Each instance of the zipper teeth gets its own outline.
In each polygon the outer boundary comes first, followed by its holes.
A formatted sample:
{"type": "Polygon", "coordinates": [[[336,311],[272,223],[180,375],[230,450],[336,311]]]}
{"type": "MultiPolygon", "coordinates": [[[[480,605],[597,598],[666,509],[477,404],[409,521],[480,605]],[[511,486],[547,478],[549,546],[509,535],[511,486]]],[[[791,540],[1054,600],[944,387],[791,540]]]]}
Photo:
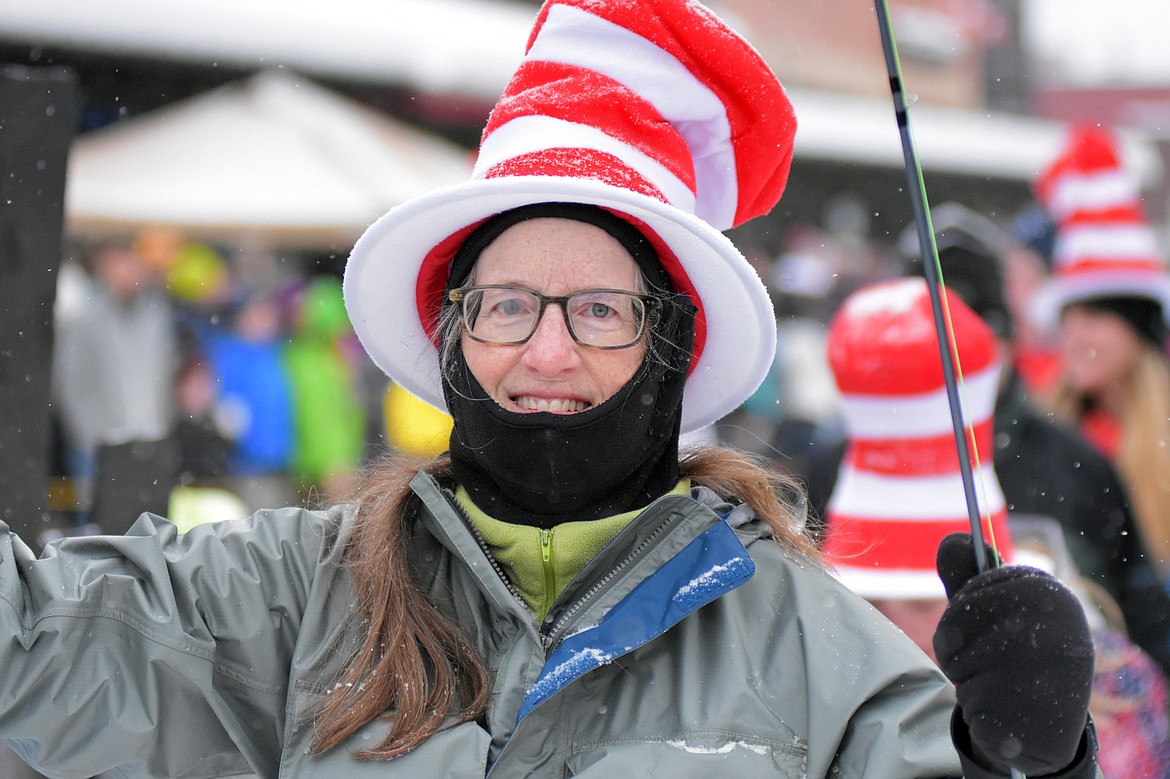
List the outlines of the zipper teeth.
{"type": "Polygon", "coordinates": [[[449,502],[468,528],[489,563],[509,592],[513,597],[527,608],[527,604],[511,582],[500,564],[491,552],[484,538],[467,513],[452,496],[449,502]]]}
{"type": "Polygon", "coordinates": [[[605,588],[626,568],[663,534],[669,526],[673,525],[676,515],[672,513],[650,534],[616,566],[570,606],[563,611],[548,627],[544,641],[546,650],[554,645],[574,617],[581,612],[589,601],[605,588]]]}
{"type": "Polygon", "coordinates": [[[542,603],[543,613],[546,614],[552,607],[555,601],[554,593],[555,589],[555,574],[552,561],[552,541],[555,528],[541,528],[540,533],[540,541],[542,561],[542,570],[544,586],[544,593],[542,603]]]}

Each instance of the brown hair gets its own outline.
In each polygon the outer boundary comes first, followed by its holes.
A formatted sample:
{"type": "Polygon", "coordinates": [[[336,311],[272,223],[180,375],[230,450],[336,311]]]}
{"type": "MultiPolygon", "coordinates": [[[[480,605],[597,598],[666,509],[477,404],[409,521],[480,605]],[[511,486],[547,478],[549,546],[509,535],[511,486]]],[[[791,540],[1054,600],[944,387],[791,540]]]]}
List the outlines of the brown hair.
{"type": "Polygon", "coordinates": [[[392,759],[413,750],[438,730],[444,719],[453,713],[459,723],[475,718],[485,709],[489,692],[487,672],[474,646],[456,623],[436,608],[411,576],[405,552],[412,493],[408,483],[420,469],[440,478],[449,474],[449,461],[444,457],[425,464],[394,456],[375,467],[367,476],[358,497],[358,510],[353,534],[346,551],[346,562],[351,572],[362,621],[369,628],[357,653],[347,662],[336,687],[316,713],[314,752],[319,754],[337,746],[364,725],[380,716],[393,716],[395,724],[384,742],[355,753],[357,759],[392,759]]]}
{"type": "MultiPolygon", "coordinates": [[[[370,471],[358,496],[356,525],[346,555],[358,600],[361,617],[368,630],[362,644],[344,668],[333,693],[328,696],[316,715],[314,753],[320,754],[341,744],[361,727],[380,716],[393,716],[395,726],[381,743],[355,752],[355,759],[388,760],[410,752],[436,732],[449,715],[458,723],[474,720],[484,712],[490,691],[488,675],[475,647],[459,625],[436,608],[410,574],[405,554],[405,538],[412,520],[410,480],[422,469],[444,483],[451,480],[450,461],[445,455],[426,463],[391,456],[370,471]]],[[[812,561],[820,559],[816,547],[803,530],[801,492],[793,479],[764,466],[759,460],[736,450],[708,446],[683,455],[679,470],[695,484],[747,503],[771,528],[774,539],[786,549],[812,561]]]]}

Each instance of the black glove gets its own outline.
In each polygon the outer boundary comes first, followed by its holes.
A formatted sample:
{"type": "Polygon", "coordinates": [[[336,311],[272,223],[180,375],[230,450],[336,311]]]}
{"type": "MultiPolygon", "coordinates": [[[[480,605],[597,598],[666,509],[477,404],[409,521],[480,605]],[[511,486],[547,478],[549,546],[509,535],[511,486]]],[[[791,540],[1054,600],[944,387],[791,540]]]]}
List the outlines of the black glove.
{"type": "Polygon", "coordinates": [[[1074,594],[1049,574],[1026,566],[997,567],[977,575],[971,535],[956,532],[943,540],[937,554],[937,568],[950,599],[932,641],[940,667],[956,687],[958,710],[970,738],[971,756],[984,767],[1007,775],[1013,767],[1029,776],[1056,773],[1072,765],[1085,734],[1094,668],[1093,643],[1083,609],[1074,594]]]}

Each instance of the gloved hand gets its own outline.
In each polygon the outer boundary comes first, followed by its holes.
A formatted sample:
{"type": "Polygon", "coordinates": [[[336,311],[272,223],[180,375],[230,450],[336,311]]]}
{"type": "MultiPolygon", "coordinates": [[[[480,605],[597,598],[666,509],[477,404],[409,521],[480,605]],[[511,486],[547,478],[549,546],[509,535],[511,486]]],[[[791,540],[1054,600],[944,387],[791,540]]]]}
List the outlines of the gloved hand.
{"type": "MultiPolygon", "coordinates": [[[[1050,575],[1032,567],[1010,566],[977,573],[971,535],[956,532],[943,540],[937,553],[937,568],[950,599],[932,641],[940,667],[956,687],[958,710],[970,738],[971,756],[984,767],[1006,775],[1014,768],[1029,776],[1051,774],[1067,768],[1075,759],[1086,728],[1094,665],[1093,643],[1084,612],[1074,594],[1050,575]]],[[[996,559],[989,549],[988,560],[996,559]]]]}

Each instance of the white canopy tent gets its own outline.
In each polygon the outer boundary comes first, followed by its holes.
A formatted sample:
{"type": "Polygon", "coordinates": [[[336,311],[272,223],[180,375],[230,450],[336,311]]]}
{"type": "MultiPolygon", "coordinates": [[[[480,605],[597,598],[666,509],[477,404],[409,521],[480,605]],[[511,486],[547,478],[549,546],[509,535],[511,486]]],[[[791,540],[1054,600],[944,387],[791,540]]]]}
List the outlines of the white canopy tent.
{"type": "MultiPolygon", "coordinates": [[[[212,237],[256,233],[288,243],[348,246],[367,225],[395,204],[434,187],[465,180],[470,174],[472,152],[397,122],[289,72],[270,70],[248,79],[125,121],[79,138],[71,154],[67,184],[66,220],[72,233],[131,230],[150,224],[175,225],[191,234],[212,237]]],[[[1037,119],[923,107],[911,114],[916,146],[925,170],[1030,183],[1062,147],[1065,126],[1037,119]]],[[[796,157],[887,167],[902,167],[902,149],[891,106],[880,101],[794,90],[799,127],[796,142],[796,157]]],[[[1123,153],[1148,186],[1158,183],[1162,173],[1161,160],[1151,142],[1127,135],[1123,153]]]]}
{"type": "Polygon", "coordinates": [[[218,237],[251,233],[294,244],[347,244],[391,206],[434,187],[467,179],[472,164],[467,150],[391,119],[285,71],[266,71],[250,78],[127,120],[79,138],[70,155],[66,193],[66,223],[73,233],[125,231],[152,224],[173,225],[195,236],[218,237]]]}
{"type": "MultiPolygon", "coordinates": [[[[469,95],[490,103],[502,90],[519,62],[535,12],[534,6],[503,0],[338,0],[288,3],[283,0],[12,0],[0,3],[0,40],[240,67],[292,70],[306,78],[265,76],[253,82],[117,124],[108,130],[78,139],[70,172],[68,211],[73,228],[162,221],[237,230],[246,222],[261,229],[334,234],[348,240],[358,228],[405,196],[467,175],[466,156],[432,138],[424,140],[383,118],[321,90],[305,79],[317,76],[408,86],[425,93],[469,95]]],[[[924,170],[1030,183],[1060,150],[1066,129],[1061,123],[1028,117],[916,105],[909,112],[924,170]]],[[[797,158],[889,168],[902,167],[902,151],[891,102],[884,100],[795,88],[789,90],[798,114],[797,158]]],[[[1161,156],[1149,137],[1126,134],[1125,157],[1148,187],[1163,186],[1161,156]]]]}

